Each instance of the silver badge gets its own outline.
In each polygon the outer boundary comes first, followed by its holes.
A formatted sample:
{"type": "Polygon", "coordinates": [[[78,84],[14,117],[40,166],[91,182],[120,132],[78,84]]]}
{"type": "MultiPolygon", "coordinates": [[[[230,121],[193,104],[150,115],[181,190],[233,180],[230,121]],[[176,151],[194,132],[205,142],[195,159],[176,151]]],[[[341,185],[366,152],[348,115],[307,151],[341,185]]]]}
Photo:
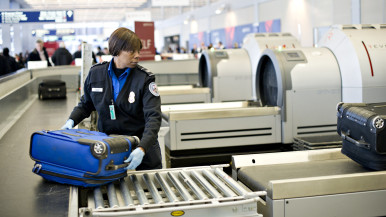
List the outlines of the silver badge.
{"type": "Polygon", "coordinates": [[[132,90],[129,94],[129,95],[128,99],[129,103],[134,103],[135,101],[135,94],[132,90]]]}
{"type": "Polygon", "coordinates": [[[161,94],[159,94],[157,86],[155,82],[151,82],[149,85],[149,89],[151,93],[155,96],[159,96],[161,94]]]}

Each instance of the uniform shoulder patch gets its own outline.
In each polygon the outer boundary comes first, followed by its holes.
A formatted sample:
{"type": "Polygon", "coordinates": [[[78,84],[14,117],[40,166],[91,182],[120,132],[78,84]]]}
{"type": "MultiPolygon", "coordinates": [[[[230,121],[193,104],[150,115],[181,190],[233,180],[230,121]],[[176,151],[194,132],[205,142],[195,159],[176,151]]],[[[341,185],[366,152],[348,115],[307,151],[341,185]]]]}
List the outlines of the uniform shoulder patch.
{"type": "Polygon", "coordinates": [[[105,61],[98,63],[91,66],[91,68],[98,66],[99,66],[109,63],[108,61],[105,61]]]}
{"type": "Polygon", "coordinates": [[[154,96],[158,96],[160,95],[158,91],[158,88],[155,82],[151,82],[149,85],[149,90],[154,96]]]}
{"type": "Polygon", "coordinates": [[[137,65],[137,66],[139,70],[144,72],[149,76],[153,76],[155,75],[146,68],[140,65],[137,65]]]}

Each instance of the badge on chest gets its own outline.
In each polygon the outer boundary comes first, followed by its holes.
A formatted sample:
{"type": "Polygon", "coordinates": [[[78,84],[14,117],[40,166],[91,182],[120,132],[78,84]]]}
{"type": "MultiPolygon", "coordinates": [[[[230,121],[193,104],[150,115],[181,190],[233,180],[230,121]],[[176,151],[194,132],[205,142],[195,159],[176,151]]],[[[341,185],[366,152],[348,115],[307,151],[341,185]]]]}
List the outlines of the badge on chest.
{"type": "Polygon", "coordinates": [[[129,95],[128,99],[129,103],[134,103],[135,101],[135,94],[132,90],[129,94],[129,95]]]}

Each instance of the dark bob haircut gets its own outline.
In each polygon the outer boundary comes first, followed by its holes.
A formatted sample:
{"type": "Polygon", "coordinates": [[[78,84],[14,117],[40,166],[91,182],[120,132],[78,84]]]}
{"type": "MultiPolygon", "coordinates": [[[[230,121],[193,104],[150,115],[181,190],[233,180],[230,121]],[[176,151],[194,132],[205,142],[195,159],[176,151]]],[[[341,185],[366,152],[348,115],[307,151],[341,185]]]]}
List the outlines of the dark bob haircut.
{"type": "Polygon", "coordinates": [[[117,56],[119,55],[121,51],[125,51],[129,52],[134,51],[138,51],[138,52],[142,49],[142,45],[141,41],[137,35],[132,31],[126,28],[122,27],[116,29],[111,35],[108,42],[109,47],[109,51],[112,56],[117,56]]]}

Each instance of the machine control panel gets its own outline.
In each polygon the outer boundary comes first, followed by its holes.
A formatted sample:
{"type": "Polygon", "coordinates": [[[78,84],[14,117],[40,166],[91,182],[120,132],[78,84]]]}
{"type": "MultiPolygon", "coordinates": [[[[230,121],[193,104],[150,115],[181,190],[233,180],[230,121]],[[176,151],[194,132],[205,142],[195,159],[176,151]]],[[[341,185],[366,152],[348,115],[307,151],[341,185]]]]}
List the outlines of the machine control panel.
{"type": "Polygon", "coordinates": [[[225,59],[228,58],[228,55],[226,51],[217,51],[215,52],[214,53],[215,57],[217,58],[221,58],[225,59]]]}
{"type": "Polygon", "coordinates": [[[283,53],[287,61],[306,61],[306,59],[302,51],[298,50],[294,50],[290,51],[283,51],[283,53]]]}

